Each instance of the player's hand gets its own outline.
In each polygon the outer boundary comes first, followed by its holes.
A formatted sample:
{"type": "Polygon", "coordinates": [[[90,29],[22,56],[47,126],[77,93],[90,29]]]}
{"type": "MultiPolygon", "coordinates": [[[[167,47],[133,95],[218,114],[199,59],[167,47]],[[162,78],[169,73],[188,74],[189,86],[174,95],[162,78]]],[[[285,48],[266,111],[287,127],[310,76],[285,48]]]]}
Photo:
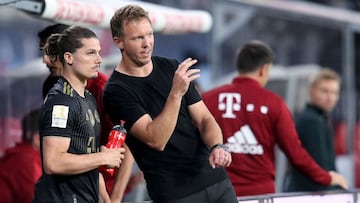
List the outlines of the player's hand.
{"type": "Polygon", "coordinates": [[[231,164],[232,160],[231,153],[222,148],[218,147],[220,148],[215,148],[211,151],[209,159],[210,165],[213,167],[211,168],[220,167],[227,167],[231,164]]]}
{"type": "Polygon", "coordinates": [[[124,147],[118,148],[111,148],[111,149],[104,147],[106,146],[101,146],[101,152],[105,153],[104,156],[104,162],[106,162],[102,165],[105,165],[110,168],[120,167],[121,162],[124,157],[125,148],[124,147]]]}
{"type": "Polygon", "coordinates": [[[192,68],[191,70],[190,67],[197,63],[197,59],[187,58],[181,63],[179,65],[174,75],[173,82],[172,90],[171,92],[177,96],[181,97],[187,92],[190,82],[200,77],[200,69],[192,68]]]}
{"type": "Polygon", "coordinates": [[[348,189],[348,185],[346,180],[345,179],[341,174],[337,173],[334,171],[329,171],[329,173],[331,177],[331,185],[338,185],[344,189],[348,189]]]}

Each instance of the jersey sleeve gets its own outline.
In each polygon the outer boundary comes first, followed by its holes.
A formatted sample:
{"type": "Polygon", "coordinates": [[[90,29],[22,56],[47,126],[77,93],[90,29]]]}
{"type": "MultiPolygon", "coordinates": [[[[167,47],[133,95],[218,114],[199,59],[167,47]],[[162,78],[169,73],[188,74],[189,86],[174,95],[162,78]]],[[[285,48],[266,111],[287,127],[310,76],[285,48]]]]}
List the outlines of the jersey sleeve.
{"type": "Polygon", "coordinates": [[[276,140],[282,150],[286,155],[291,164],[306,175],[316,182],[323,185],[329,185],[331,181],[330,175],[315,162],[308,153],[302,146],[296,131],[292,116],[287,107],[283,101],[278,102],[279,109],[278,114],[275,119],[278,121],[272,122],[276,124],[275,128],[276,140]]]}
{"type": "Polygon", "coordinates": [[[195,85],[192,81],[189,86],[189,88],[186,94],[185,95],[185,99],[187,103],[187,105],[190,105],[195,103],[201,100],[202,99],[198,91],[196,90],[195,85]]]}
{"type": "Polygon", "coordinates": [[[72,133],[73,123],[76,123],[75,120],[79,115],[79,106],[75,101],[75,100],[65,95],[56,95],[47,99],[43,107],[40,126],[42,132],[42,136],[53,136],[70,137],[72,133]]]}

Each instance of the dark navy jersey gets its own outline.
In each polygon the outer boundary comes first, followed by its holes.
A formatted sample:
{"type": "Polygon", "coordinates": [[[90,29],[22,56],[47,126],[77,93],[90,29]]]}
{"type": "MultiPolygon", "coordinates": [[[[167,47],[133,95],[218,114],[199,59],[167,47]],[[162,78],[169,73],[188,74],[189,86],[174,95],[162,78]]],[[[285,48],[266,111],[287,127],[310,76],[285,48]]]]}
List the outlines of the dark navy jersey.
{"type": "MultiPolygon", "coordinates": [[[[193,83],[191,83],[188,91],[184,96],[182,100],[176,127],[167,144],[163,152],[155,150],[128,133],[126,142],[134,156],[135,160],[144,173],[150,195],[153,200],[162,202],[171,199],[179,198],[200,190],[221,180],[227,178],[224,168],[212,169],[209,163],[209,150],[201,138],[199,131],[193,124],[188,108],[191,105],[201,101],[201,97],[195,88],[193,83]]],[[[104,107],[114,122],[121,120],[125,120],[125,126],[129,132],[133,124],[143,115],[148,114],[153,118],[157,117],[162,111],[171,89],[174,73],[178,65],[177,61],[159,57],[152,57],[153,70],[149,76],[145,77],[133,77],[114,71],[110,77],[104,91],[104,107]]]]}
{"type": "MultiPolygon", "coordinates": [[[[77,154],[81,154],[94,153],[99,151],[100,127],[100,121],[96,106],[95,98],[85,89],[85,97],[80,96],[62,76],[50,91],[41,110],[40,128],[41,144],[44,137],[49,136],[53,136],[66,137],[71,139],[68,153],[77,154]]],[[[43,175],[36,186],[35,202],[98,202],[99,178],[98,170],[95,169],[81,174],[73,175],[47,175],[43,169],[43,175]]]]}

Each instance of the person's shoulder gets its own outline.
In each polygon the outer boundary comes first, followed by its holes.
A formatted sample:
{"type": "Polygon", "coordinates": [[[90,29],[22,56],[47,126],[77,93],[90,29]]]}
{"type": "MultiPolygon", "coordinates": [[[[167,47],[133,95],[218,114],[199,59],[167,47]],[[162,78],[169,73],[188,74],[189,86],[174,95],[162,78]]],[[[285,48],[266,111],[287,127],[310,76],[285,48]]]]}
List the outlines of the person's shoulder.
{"type": "Polygon", "coordinates": [[[87,80],[87,84],[86,89],[88,90],[94,95],[98,94],[104,90],[106,84],[109,79],[109,76],[103,73],[98,72],[98,77],[93,79],[89,79],[87,80]]]}
{"type": "Polygon", "coordinates": [[[202,93],[202,97],[205,98],[210,98],[216,96],[221,93],[224,92],[228,91],[228,89],[231,84],[224,84],[226,85],[222,85],[211,89],[202,93]]]}
{"type": "Polygon", "coordinates": [[[131,85],[127,84],[128,80],[129,82],[129,77],[118,72],[114,70],[107,81],[103,89],[103,97],[112,97],[109,95],[117,94],[126,89],[126,90],[130,89],[131,85]]]}
{"type": "Polygon", "coordinates": [[[124,80],[125,81],[129,76],[127,76],[115,70],[110,74],[110,75],[107,80],[105,85],[104,89],[106,89],[110,87],[115,85],[116,86],[125,84],[124,80]]]}
{"type": "Polygon", "coordinates": [[[320,122],[322,119],[321,115],[312,110],[308,108],[303,109],[297,116],[296,119],[298,122],[309,122],[311,123],[320,122]]]}
{"type": "Polygon", "coordinates": [[[99,71],[98,76],[96,79],[93,80],[100,84],[105,84],[106,82],[109,78],[109,76],[104,73],[100,72],[99,71]]]}
{"type": "Polygon", "coordinates": [[[169,64],[174,67],[177,67],[179,63],[178,62],[176,59],[168,57],[160,56],[153,56],[152,59],[152,61],[156,63],[157,64],[169,64]]]}
{"type": "Polygon", "coordinates": [[[285,103],[285,100],[278,94],[266,88],[260,88],[258,92],[257,93],[261,95],[263,96],[261,97],[266,97],[271,100],[277,102],[285,103]]]}
{"type": "Polygon", "coordinates": [[[45,108],[46,106],[50,107],[56,105],[73,106],[78,103],[75,97],[72,97],[68,95],[64,94],[49,94],[45,99],[44,104],[45,108]]]}
{"type": "Polygon", "coordinates": [[[3,161],[7,160],[8,158],[15,157],[31,157],[35,155],[36,155],[37,150],[35,150],[31,144],[27,142],[19,142],[13,147],[7,148],[4,155],[0,160],[3,161]]]}
{"type": "Polygon", "coordinates": [[[48,95],[47,97],[50,98],[48,97],[52,97],[64,94],[63,91],[67,88],[64,88],[63,84],[55,83],[51,89],[49,90],[48,95]]]}
{"type": "Polygon", "coordinates": [[[168,57],[162,56],[152,56],[152,60],[155,61],[176,61],[176,59],[168,57]]]}
{"type": "Polygon", "coordinates": [[[56,83],[52,89],[49,92],[44,101],[45,106],[49,106],[61,104],[68,105],[70,106],[77,102],[77,100],[75,96],[75,91],[69,84],[65,83],[56,83]]]}

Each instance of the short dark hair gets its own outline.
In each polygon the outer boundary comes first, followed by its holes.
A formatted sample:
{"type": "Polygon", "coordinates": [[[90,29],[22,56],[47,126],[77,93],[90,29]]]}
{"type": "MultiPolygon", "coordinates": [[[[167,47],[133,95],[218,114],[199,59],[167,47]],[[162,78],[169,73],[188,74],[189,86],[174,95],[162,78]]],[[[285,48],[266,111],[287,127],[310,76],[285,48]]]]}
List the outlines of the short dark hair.
{"type": "Polygon", "coordinates": [[[40,113],[40,109],[34,109],[24,116],[22,120],[22,140],[24,141],[31,142],[34,135],[35,134],[39,132],[39,125],[40,113]]]}
{"type": "Polygon", "coordinates": [[[52,34],[61,33],[67,28],[69,27],[69,25],[58,23],[56,24],[50,25],[46,27],[42,30],[38,32],[39,42],[39,48],[42,49],[46,43],[47,40],[52,34]]]}
{"type": "Polygon", "coordinates": [[[44,47],[44,52],[46,55],[53,56],[57,56],[62,63],[63,64],[65,64],[64,53],[67,52],[73,53],[78,49],[84,46],[81,41],[82,39],[97,38],[96,34],[94,32],[87,28],[79,26],[71,26],[66,29],[60,34],[59,33],[53,34],[48,38],[47,42],[44,47]]]}
{"type": "Polygon", "coordinates": [[[239,73],[250,73],[255,71],[265,64],[271,64],[273,61],[273,52],[271,48],[265,43],[261,41],[257,40],[253,40],[249,42],[248,42],[237,51],[237,58],[236,63],[237,69],[239,73]]]}

